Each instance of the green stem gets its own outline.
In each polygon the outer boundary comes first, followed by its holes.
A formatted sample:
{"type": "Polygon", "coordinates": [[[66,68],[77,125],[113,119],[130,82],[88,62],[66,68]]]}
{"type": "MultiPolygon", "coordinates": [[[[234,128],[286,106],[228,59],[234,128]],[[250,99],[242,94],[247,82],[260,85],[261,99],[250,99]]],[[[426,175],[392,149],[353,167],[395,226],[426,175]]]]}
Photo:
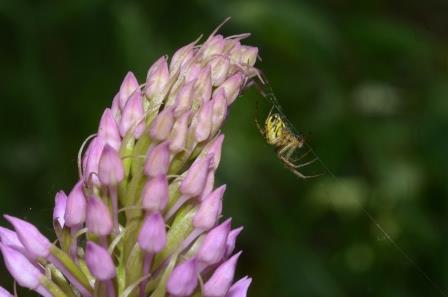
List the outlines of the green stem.
{"type": "Polygon", "coordinates": [[[40,284],[44,287],[50,292],[53,297],[68,297],[64,292],[64,291],[59,288],[56,284],[46,277],[44,277],[40,279],[40,284]]]}
{"type": "Polygon", "coordinates": [[[53,263],[69,280],[70,282],[79,284],[79,289],[88,295],[88,294],[92,295],[93,292],[87,277],[86,276],[70,257],[70,256],[60,249],[54,246],[50,249],[51,255],[49,261],[53,263]]]}
{"type": "Polygon", "coordinates": [[[70,285],[65,278],[61,272],[52,265],[49,265],[51,276],[51,280],[69,297],[76,297],[70,285]]]}
{"type": "MultiPolygon", "coordinates": [[[[145,179],[143,172],[142,171],[139,175],[133,176],[131,180],[128,184],[123,201],[125,201],[124,207],[135,206],[139,206],[138,202],[140,198],[141,191],[143,187],[145,179]]],[[[129,221],[130,221],[140,217],[143,212],[139,209],[131,208],[133,209],[126,210],[126,215],[127,225],[129,221]]]]}
{"type": "Polygon", "coordinates": [[[122,144],[120,148],[120,155],[123,159],[123,163],[125,171],[125,179],[129,176],[132,160],[132,156],[131,158],[135,145],[135,139],[132,133],[128,133],[124,138],[122,142],[122,144]]]}

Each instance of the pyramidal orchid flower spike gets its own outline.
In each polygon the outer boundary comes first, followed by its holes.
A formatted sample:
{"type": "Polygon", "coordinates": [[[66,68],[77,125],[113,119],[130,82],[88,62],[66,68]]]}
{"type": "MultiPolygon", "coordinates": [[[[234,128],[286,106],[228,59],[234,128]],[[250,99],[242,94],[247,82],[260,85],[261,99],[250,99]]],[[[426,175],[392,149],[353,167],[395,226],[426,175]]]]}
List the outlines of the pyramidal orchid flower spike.
{"type": "MultiPolygon", "coordinates": [[[[56,236],[47,238],[31,223],[11,215],[3,216],[11,226],[0,227],[0,250],[6,268],[19,286],[35,291],[38,295],[60,297],[122,297],[202,296],[209,297],[245,297],[252,279],[247,276],[239,280],[234,279],[237,263],[242,252],[234,253],[236,239],[243,228],[232,227],[231,218],[221,219],[226,185],[215,185],[215,173],[218,169],[224,138],[220,130],[232,104],[258,72],[254,66],[258,53],[257,47],[241,45],[241,40],[249,35],[226,37],[214,33],[200,45],[197,40],[177,50],[171,59],[164,55],[150,67],[145,79],[140,82],[132,72],[127,73],[110,106],[102,114],[97,134],[89,138],[79,157],[79,179],[69,191],[56,193],[52,222],[56,236]]],[[[11,296],[11,287],[0,288],[0,296],[11,296]]]]}

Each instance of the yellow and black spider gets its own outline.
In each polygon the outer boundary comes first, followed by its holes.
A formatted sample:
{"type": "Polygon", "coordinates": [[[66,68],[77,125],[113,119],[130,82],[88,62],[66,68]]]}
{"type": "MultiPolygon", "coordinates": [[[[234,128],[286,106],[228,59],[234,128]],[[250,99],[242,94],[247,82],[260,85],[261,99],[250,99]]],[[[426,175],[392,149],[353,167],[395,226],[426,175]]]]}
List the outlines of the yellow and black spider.
{"type": "Polygon", "coordinates": [[[263,128],[260,124],[256,116],[255,121],[258,129],[265,138],[268,144],[272,145],[276,150],[278,157],[287,168],[298,177],[304,179],[316,177],[323,174],[309,175],[305,175],[298,171],[298,169],[306,166],[318,160],[317,157],[308,162],[300,163],[296,163],[299,161],[311,152],[311,148],[297,159],[293,159],[292,157],[295,151],[303,148],[306,139],[300,135],[296,135],[288,126],[280,113],[273,112],[274,107],[273,105],[266,119],[263,128]]]}

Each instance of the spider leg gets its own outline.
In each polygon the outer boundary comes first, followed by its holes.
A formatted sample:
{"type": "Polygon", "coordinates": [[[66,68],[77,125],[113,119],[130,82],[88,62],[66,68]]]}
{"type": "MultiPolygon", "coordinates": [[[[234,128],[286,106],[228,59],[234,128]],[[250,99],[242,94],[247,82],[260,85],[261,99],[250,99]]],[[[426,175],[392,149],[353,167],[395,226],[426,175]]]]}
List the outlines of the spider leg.
{"type": "Polygon", "coordinates": [[[312,150],[310,149],[308,150],[299,157],[297,158],[292,159],[291,161],[296,162],[300,161],[301,160],[307,156],[308,154],[312,152],[312,150]]]}
{"type": "Polygon", "coordinates": [[[280,159],[284,164],[290,168],[297,168],[297,165],[296,165],[289,160],[285,158],[286,157],[282,155],[278,155],[280,159]]]}
{"type": "Polygon", "coordinates": [[[290,159],[290,157],[297,148],[297,143],[291,142],[278,151],[277,156],[282,160],[285,165],[291,168],[295,168],[297,167],[290,159]]]}
{"type": "Polygon", "coordinates": [[[273,104],[268,114],[268,118],[267,116],[268,119],[271,115],[274,108],[274,106],[273,104]]]}
{"type": "MultiPolygon", "coordinates": [[[[300,164],[294,164],[289,158],[292,154],[297,148],[298,147],[297,143],[290,143],[282,148],[277,154],[279,158],[288,169],[294,174],[300,178],[305,179],[318,177],[324,175],[323,173],[310,175],[305,175],[296,169],[301,168],[313,163],[314,162],[319,159],[317,157],[310,161],[300,164]]],[[[303,158],[304,156],[310,152],[310,149],[309,151],[300,157],[299,160],[303,158]]]]}
{"type": "Polygon", "coordinates": [[[257,118],[255,118],[255,121],[257,128],[262,135],[265,135],[265,131],[261,126],[257,118]]]}
{"type": "Polygon", "coordinates": [[[291,158],[296,149],[300,146],[300,144],[295,142],[292,142],[289,149],[287,150],[286,154],[286,158],[289,160],[291,160],[291,158]]]}
{"type": "Polygon", "coordinates": [[[296,168],[301,168],[311,164],[318,160],[317,156],[316,158],[313,159],[307,162],[300,164],[297,165],[296,168]]]}
{"type": "Polygon", "coordinates": [[[263,136],[265,136],[265,131],[260,124],[258,119],[259,111],[259,104],[257,100],[256,105],[256,107],[255,122],[258,129],[263,136]]]}
{"type": "MultiPolygon", "coordinates": [[[[278,153],[279,156],[282,156],[287,159],[289,160],[292,154],[297,148],[297,144],[293,142],[290,142],[279,150],[278,153]],[[286,152],[286,157],[283,156],[286,152]]],[[[280,141],[280,138],[279,138],[274,141],[280,141]]]]}
{"type": "Polygon", "coordinates": [[[279,155],[280,159],[285,162],[289,166],[293,168],[301,168],[311,164],[318,160],[318,158],[317,157],[307,162],[299,164],[295,164],[293,163],[288,159],[284,156],[283,155],[279,155]]]}
{"type": "Polygon", "coordinates": [[[306,179],[319,177],[324,175],[324,173],[315,174],[311,175],[305,175],[296,170],[292,169],[291,168],[291,172],[297,176],[303,179],[306,179]]]}
{"type": "Polygon", "coordinates": [[[278,156],[283,163],[289,167],[294,168],[296,168],[296,165],[293,163],[283,155],[282,155],[279,151],[278,156]]]}
{"type": "Polygon", "coordinates": [[[295,151],[303,146],[303,139],[299,137],[296,137],[285,146],[280,150],[280,154],[281,152],[282,156],[285,152],[285,158],[293,162],[295,162],[301,159],[302,159],[303,156],[296,160],[291,158],[295,151]]]}
{"type": "Polygon", "coordinates": [[[318,177],[324,175],[324,173],[315,174],[311,175],[305,175],[298,171],[297,168],[300,168],[310,164],[317,160],[317,158],[314,159],[308,162],[301,164],[298,165],[294,164],[287,159],[286,160],[285,156],[279,155],[279,157],[283,162],[286,167],[294,174],[299,177],[303,179],[313,178],[318,177]]]}
{"type": "Polygon", "coordinates": [[[296,162],[302,159],[308,154],[312,151],[310,150],[309,150],[297,159],[291,159],[292,154],[296,151],[296,149],[300,147],[300,143],[298,142],[291,142],[291,143],[282,148],[278,153],[280,158],[284,161],[290,164],[291,167],[295,168],[299,168],[304,167],[314,162],[318,159],[317,157],[310,161],[300,164],[293,164],[296,162]]]}

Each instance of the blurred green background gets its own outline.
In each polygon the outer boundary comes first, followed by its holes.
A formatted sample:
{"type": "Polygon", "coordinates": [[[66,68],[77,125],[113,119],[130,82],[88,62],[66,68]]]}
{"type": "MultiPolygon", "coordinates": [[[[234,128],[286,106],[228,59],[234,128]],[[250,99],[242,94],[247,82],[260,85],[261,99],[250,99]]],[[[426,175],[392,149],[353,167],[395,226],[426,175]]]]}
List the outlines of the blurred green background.
{"type": "MultiPolygon", "coordinates": [[[[254,279],[249,296],[442,296],[407,258],[399,253],[362,210],[361,204],[432,280],[448,290],[448,224],[447,213],[448,181],[448,2],[443,0],[354,1],[350,0],[309,1],[162,1],[158,3],[130,1],[42,1],[2,0],[0,4],[0,134],[0,211],[33,220],[46,234],[51,234],[50,219],[54,194],[60,189],[68,191],[77,179],[76,156],[82,140],[95,131],[103,109],[110,104],[126,72],[131,69],[141,81],[152,62],[165,53],[170,55],[179,47],[197,38],[201,33],[208,34],[228,15],[234,18],[220,31],[227,35],[248,32],[254,34],[245,43],[258,46],[263,60],[258,65],[269,79],[286,114],[299,131],[311,134],[310,144],[333,174],[305,181],[298,179],[282,166],[272,149],[259,134],[254,124],[255,102],[260,96],[255,90],[250,90],[234,104],[225,128],[226,140],[217,182],[229,184],[225,199],[225,215],[234,217],[234,225],[244,225],[245,229],[238,241],[238,248],[245,250],[238,269],[238,276],[250,274],[254,279]]],[[[0,284],[11,290],[12,284],[1,264],[0,284]]],[[[317,164],[306,172],[326,172],[323,164],[317,164]]]]}

